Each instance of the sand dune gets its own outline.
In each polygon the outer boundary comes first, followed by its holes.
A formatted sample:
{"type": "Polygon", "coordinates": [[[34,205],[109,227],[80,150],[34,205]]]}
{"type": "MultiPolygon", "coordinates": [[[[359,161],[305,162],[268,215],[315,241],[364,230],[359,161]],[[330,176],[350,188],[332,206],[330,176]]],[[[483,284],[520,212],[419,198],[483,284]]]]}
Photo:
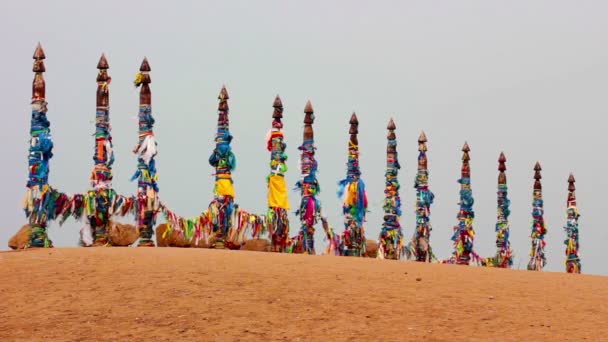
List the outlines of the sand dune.
{"type": "Polygon", "coordinates": [[[0,253],[0,340],[89,340],[104,341],[127,340],[321,340],[325,341],[370,340],[519,340],[605,340],[608,332],[608,277],[491,269],[471,267],[321,256],[292,255],[220,250],[164,248],[76,248],[70,249],[31,250],[0,253]]]}

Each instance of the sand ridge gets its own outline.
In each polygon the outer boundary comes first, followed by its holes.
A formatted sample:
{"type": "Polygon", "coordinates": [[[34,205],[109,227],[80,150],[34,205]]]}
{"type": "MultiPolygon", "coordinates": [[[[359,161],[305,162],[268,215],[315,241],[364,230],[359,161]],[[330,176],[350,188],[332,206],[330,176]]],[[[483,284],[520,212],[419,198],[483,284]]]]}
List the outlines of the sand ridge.
{"type": "Polygon", "coordinates": [[[108,341],[123,340],[313,340],[318,341],[377,340],[398,341],[423,339],[433,341],[464,340],[525,340],[533,337],[539,340],[603,340],[608,332],[605,322],[608,317],[608,277],[558,273],[521,271],[357,258],[297,255],[220,250],[164,248],[56,248],[0,252],[0,340],[108,341]]]}

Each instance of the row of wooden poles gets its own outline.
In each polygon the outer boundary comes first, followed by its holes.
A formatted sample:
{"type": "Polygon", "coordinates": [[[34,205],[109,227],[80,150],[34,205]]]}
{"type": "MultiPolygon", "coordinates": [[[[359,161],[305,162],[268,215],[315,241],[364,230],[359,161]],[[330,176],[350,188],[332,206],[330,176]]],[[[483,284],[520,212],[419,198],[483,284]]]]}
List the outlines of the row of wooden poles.
{"type": "MultiPolygon", "coordinates": [[[[337,255],[366,256],[366,242],[364,225],[367,208],[367,196],[359,167],[358,120],[354,112],[350,120],[347,171],[346,178],[340,182],[339,197],[343,200],[344,232],[337,235],[328,224],[317,198],[320,188],[316,175],[318,165],[315,159],[314,130],[314,113],[310,100],[305,107],[303,142],[300,148],[301,179],[297,184],[301,194],[301,201],[296,214],[300,220],[300,228],[297,236],[289,237],[287,187],[285,183],[286,161],[282,119],[283,105],[278,95],[273,104],[272,124],[267,143],[270,154],[270,172],[268,178],[268,211],[266,215],[251,215],[252,222],[262,217],[269,234],[273,251],[315,254],[314,241],[315,224],[322,222],[329,244],[326,252],[337,255]]],[[[398,179],[399,164],[395,131],[396,126],[392,118],[387,127],[387,165],[385,176],[384,218],[378,242],[378,257],[386,259],[408,259],[425,262],[437,261],[430,245],[430,210],[434,196],[429,187],[426,136],[423,131],[418,139],[419,151],[416,181],[416,226],[411,240],[404,239],[400,220],[401,212],[400,185],[398,179]]],[[[461,173],[460,208],[453,236],[454,252],[450,258],[441,262],[467,265],[471,263],[486,266],[508,268],[512,266],[512,252],[509,240],[509,205],[505,155],[500,153],[497,199],[496,254],[491,257],[482,258],[474,252],[474,215],[469,163],[469,145],[464,143],[461,173]]],[[[39,43],[34,54],[34,78],[32,92],[32,120],[29,165],[28,199],[37,210],[26,210],[31,229],[30,247],[42,247],[51,245],[46,232],[48,217],[43,195],[48,187],[48,162],[52,156],[49,124],[46,115],[44,51],[39,43]]],[[[148,61],[144,58],[135,82],[140,89],[139,128],[139,142],[134,152],[138,157],[138,169],[134,179],[139,180],[135,211],[139,233],[139,246],[153,246],[154,225],[161,206],[158,196],[155,161],[156,145],[153,129],[154,121],[151,110],[150,69],[148,61]]],[[[87,219],[92,245],[106,245],[108,224],[112,215],[107,203],[115,194],[111,186],[113,155],[109,116],[109,64],[103,54],[97,66],[99,70],[97,77],[95,163],[91,178],[91,193],[95,199],[93,213],[87,219]]],[[[217,170],[214,198],[205,214],[217,248],[231,248],[231,241],[228,237],[234,225],[233,216],[238,207],[234,202],[234,192],[231,173],[235,159],[230,147],[228,92],[224,86],[219,94],[218,123],[215,148],[208,162],[217,170]]],[[[534,168],[534,179],[530,260],[527,268],[531,270],[542,270],[546,263],[544,239],[547,229],[544,222],[541,177],[541,167],[538,162],[534,168]]],[[[580,274],[581,265],[578,253],[578,210],[576,204],[574,178],[571,174],[568,180],[566,239],[566,271],[580,274]]],[[[174,219],[174,228],[183,229],[177,222],[187,221],[174,219]]],[[[252,235],[259,237],[259,230],[252,235]]]]}

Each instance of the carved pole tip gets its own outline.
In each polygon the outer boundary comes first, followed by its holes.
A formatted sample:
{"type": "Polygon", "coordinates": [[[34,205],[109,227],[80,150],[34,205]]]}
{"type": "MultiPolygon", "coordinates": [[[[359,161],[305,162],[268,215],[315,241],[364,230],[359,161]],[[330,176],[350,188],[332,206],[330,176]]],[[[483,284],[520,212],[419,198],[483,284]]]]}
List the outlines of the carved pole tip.
{"type": "Polygon", "coordinates": [[[40,42],[38,42],[33,57],[33,59],[45,59],[46,57],[44,51],[40,42]]]}
{"type": "Polygon", "coordinates": [[[109,65],[106,58],[105,53],[102,53],[102,54],[97,65],[97,69],[108,69],[109,67],[109,65]]]}
{"type": "Polygon", "coordinates": [[[229,96],[225,85],[223,85],[218,96],[218,99],[221,100],[228,100],[229,98],[229,96]]]}
{"type": "Polygon", "coordinates": [[[140,72],[150,72],[151,70],[150,65],[149,67],[149,63],[146,56],[144,58],[140,67],[140,72]]]}
{"type": "Polygon", "coordinates": [[[467,142],[465,142],[462,148],[462,151],[465,152],[470,152],[470,148],[467,142]]]}
{"type": "Polygon", "coordinates": [[[427,138],[424,131],[422,131],[418,139],[419,144],[420,143],[424,143],[427,142],[427,138]]]}
{"type": "Polygon", "coordinates": [[[396,128],[396,126],[394,122],[393,118],[391,118],[388,124],[387,129],[390,130],[395,130],[396,128]]]}
{"type": "Polygon", "coordinates": [[[278,94],[277,94],[274,101],[273,106],[274,108],[278,108],[283,107],[282,101],[281,100],[278,94]]]}
{"type": "Polygon", "coordinates": [[[349,123],[352,125],[357,125],[359,124],[357,116],[355,112],[353,112],[350,119],[349,123]]]}
{"type": "Polygon", "coordinates": [[[542,170],[541,165],[539,161],[537,161],[534,167],[534,171],[540,171],[542,170]]]}
{"type": "Polygon", "coordinates": [[[313,109],[312,105],[310,100],[308,100],[305,106],[304,113],[308,114],[312,114],[314,112],[313,109]]]}
{"type": "Polygon", "coordinates": [[[503,151],[502,153],[501,151],[499,158],[499,163],[505,163],[507,161],[505,156],[503,151]]]}

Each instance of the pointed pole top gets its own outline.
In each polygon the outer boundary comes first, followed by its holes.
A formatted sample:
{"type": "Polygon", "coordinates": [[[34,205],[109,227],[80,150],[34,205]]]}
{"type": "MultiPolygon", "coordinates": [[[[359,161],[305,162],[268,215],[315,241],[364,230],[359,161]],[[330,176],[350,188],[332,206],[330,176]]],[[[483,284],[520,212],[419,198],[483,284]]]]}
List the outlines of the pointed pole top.
{"type": "Polygon", "coordinates": [[[396,126],[394,122],[393,118],[391,118],[388,124],[387,129],[392,131],[396,129],[396,126]]]}
{"type": "Polygon", "coordinates": [[[140,67],[140,72],[150,72],[151,70],[150,65],[149,67],[149,63],[146,56],[144,58],[140,67]]]}
{"type": "Polygon", "coordinates": [[[33,56],[33,59],[39,60],[44,59],[46,58],[45,54],[40,42],[38,42],[36,49],[33,56]]]}
{"type": "MultiPolygon", "coordinates": [[[[396,135],[395,132],[396,126],[394,122],[393,118],[391,118],[387,126],[388,133],[387,138],[387,139],[391,140],[395,140],[396,139],[396,135]]],[[[394,145],[390,145],[389,143],[390,146],[395,147],[394,145]]],[[[394,148],[391,149],[394,150],[394,148]]]]}
{"type": "Polygon", "coordinates": [[[499,158],[499,163],[505,163],[507,161],[505,156],[503,151],[502,153],[501,151],[499,158]]]}
{"type": "Polygon", "coordinates": [[[102,53],[102,54],[97,65],[97,69],[108,69],[109,67],[109,65],[106,58],[105,53],[102,53]]]}
{"type": "Polygon", "coordinates": [[[427,138],[424,131],[421,131],[421,133],[418,139],[418,142],[421,143],[425,143],[427,142],[427,138]]]}
{"type": "Polygon", "coordinates": [[[462,151],[466,153],[466,152],[470,152],[470,148],[467,142],[465,140],[465,142],[462,148],[462,151]]]}
{"type": "Polygon", "coordinates": [[[503,152],[501,152],[498,160],[499,164],[498,169],[500,172],[504,172],[506,169],[506,164],[505,164],[507,160],[503,152]]]}
{"type": "Polygon", "coordinates": [[[349,123],[350,123],[349,135],[350,133],[352,138],[358,134],[358,125],[359,123],[355,112],[352,113],[349,123]]]}
{"type": "Polygon", "coordinates": [[[38,73],[46,72],[44,62],[43,60],[46,58],[44,52],[40,43],[38,43],[38,44],[35,51],[33,56],[34,62],[32,71],[38,73]]]}
{"type": "MultiPolygon", "coordinates": [[[[39,42],[34,53],[33,58],[34,59],[32,71],[35,73],[32,85],[32,102],[44,101],[46,89],[45,84],[43,73],[45,70],[44,59],[46,58],[44,52],[40,43],[39,42]]],[[[44,111],[46,112],[46,108],[44,111]]]]}
{"type": "Polygon", "coordinates": [[[568,181],[569,185],[568,188],[569,192],[573,192],[577,189],[576,188],[574,183],[576,182],[574,177],[572,173],[569,176],[568,181]]]}
{"type": "Polygon", "coordinates": [[[541,171],[542,169],[540,163],[537,161],[534,168],[535,172],[534,177],[535,181],[534,186],[534,190],[541,190],[542,188],[541,182],[540,181],[542,178],[541,171]]]}
{"type": "Polygon", "coordinates": [[[283,127],[281,122],[283,110],[283,105],[279,95],[277,95],[274,101],[273,106],[274,110],[272,116],[274,120],[273,123],[273,127],[275,128],[279,128],[279,129],[283,127]]]}
{"type": "Polygon", "coordinates": [[[279,108],[283,107],[283,105],[279,95],[277,94],[274,101],[273,106],[275,108],[279,108]]]}
{"type": "Polygon", "coordinates": [[[312,114],[314,112],[313,109],[312,105],[310,100],[308,100],[305,106],[304,113],[308,114],[312,114]]]}
{"type": "Polygon", "coordinates": [[[349,123],[352,125],[357,125],[359,124],[356,113],[354,112],[353,112],[350,119],[349,123]]]}
{"type": "Polygon", "coordinates": [[[225,85],[223,85],[218,96],[218,99],[222,101],[230,99],[225,85]]]}

